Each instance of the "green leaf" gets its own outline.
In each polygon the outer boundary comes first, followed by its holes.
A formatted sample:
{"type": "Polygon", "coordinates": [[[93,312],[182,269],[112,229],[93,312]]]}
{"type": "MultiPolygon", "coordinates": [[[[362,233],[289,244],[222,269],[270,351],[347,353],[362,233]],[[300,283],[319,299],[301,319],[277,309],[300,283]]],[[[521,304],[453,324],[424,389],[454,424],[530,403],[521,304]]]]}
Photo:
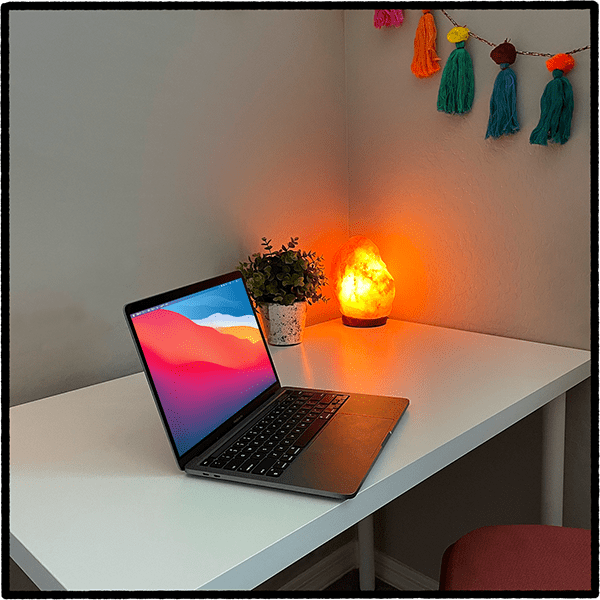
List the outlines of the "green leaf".
{"type": "Polygon", "coordinates": [[[263,237],[262,242],[263,252],[255,253],[248,257],[248,261],[239,263],[238,268],[242,275],[253,300],[257,302],[268,302],[273,301],[287,305],[299,300],[306,300],[310,303],[322,300],[326,301],[321,292],[321,287],[328,281],[324,273],[322,257],[318,257],[314,251],[303,251],[297,248],[299,237],[290,237],[289,242],[278,250],[274,250],[270,239],[263,237]]]}

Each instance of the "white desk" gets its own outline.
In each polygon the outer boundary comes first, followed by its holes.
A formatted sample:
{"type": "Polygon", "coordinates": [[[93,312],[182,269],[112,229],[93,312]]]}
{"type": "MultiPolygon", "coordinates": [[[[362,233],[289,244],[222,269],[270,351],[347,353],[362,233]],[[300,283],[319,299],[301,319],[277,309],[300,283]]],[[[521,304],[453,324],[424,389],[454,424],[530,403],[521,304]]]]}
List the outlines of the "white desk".
{"type": "MultiPolygon", "coordinates": [[[[251,589],[355,523],[362,521],[363,541],[368,538],[368,515],[536,409],[554,400],[546,410],[546,522],[559,520],[562,509],[562,442],[564,438],[564,392],[590,376],[590,352],[396,321],[375,329],[351,329],[334,320],[308,328],[302,346],[272,349],[282,383],[409,397],[411,404],[357,496],[345,502],[185,476],[176,467],[143,374],[136,374],[10,409],[10,508],[11,556],[40,588],[50,590],[195,590],[251,589]]],[[[367,546],[363,562],[367,567],[370,559],[367,546]]]]}

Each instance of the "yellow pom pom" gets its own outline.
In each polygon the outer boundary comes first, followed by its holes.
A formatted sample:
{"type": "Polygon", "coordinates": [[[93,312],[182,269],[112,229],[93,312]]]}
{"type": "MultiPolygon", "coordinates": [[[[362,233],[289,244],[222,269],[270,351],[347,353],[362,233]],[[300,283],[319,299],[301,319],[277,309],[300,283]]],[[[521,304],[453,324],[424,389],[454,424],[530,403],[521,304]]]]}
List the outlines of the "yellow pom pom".
{"type": "Polygon", "coordinates": [[[469,36],[469,29],[465,27],[455,27],[448,32],[447,37],[448,41],[452,43],[458,43],[456,42],[466,41],[469,36]]]}

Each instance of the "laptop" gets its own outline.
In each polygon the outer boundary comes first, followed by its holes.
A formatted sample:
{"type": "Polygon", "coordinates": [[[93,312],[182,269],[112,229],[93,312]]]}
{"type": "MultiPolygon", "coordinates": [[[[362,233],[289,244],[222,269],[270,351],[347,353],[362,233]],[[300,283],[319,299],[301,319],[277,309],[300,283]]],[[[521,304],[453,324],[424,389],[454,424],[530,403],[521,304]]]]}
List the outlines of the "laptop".
{"type": "Polygon", "coordinates": [[[124,313],[178,466],[189,475],[225,480],[341,499],[355,496],[377,457],[409,404],[407,399],[335,391],[282,386],[240,272],[236,271],[127,304],[124,313]]]}

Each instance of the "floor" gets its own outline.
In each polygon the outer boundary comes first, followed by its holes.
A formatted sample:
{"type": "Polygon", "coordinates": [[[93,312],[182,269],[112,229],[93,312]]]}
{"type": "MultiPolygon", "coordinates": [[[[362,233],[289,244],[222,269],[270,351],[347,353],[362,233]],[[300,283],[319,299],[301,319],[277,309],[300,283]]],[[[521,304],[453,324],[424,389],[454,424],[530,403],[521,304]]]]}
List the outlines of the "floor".
{"type": "Polygon", "coordinates": [[[9,590],[6,591],[17,592],[39,592],[40,590],[35,585],[12,559],[9,559],[9,590]]]}
{"type": "MultiPolygon", "coordinates": [[[[341,578],[333,584],[326,588],[324,591],[329,592],[360,592],[359,583],[359,576],[358,569],[354,569],[341,578]]],[[[376,578],[375,592],[383,591],[396,592],[399,590],[376,578]]]]}

